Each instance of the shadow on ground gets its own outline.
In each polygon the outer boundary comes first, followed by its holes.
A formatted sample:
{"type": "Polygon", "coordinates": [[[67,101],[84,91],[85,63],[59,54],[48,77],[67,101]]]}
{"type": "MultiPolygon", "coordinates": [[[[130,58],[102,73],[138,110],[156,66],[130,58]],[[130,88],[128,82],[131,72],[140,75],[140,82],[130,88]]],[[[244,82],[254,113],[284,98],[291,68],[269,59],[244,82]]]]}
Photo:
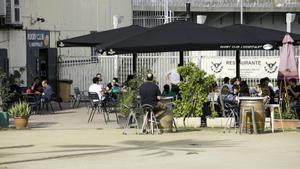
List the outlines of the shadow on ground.
{"type": "Polygon", "coordinates": [[[31,122],[28,124],[29,128],[47,128],[56,124],[58,123],[56,122],[31,122]]]}
{"type": "Polygon", "coordinates": [[[239,143],[228,140],[220,140],[202,141],[190,139],[183,139],[185,140],[167,141],[166,142],[160,141],[147,141],[131,140],[119,142],[120,146],[104,145],[92,145],[88,144],[76,145],[78,144],[70,145],[58,145],[54,147],[59,149],[51,151],[42,151],[26,153],[24,154],[37,155],[37,158],[26,159],[22,160],[14,161],[1,162],[0,165],[7,164],[23,163],[25,162],[40,161],[52,159],[72,158],[76,158],[86,156],[95,156],[112,154],[123,153],[128,153],[134,151],[136,155],[144,156],[159,157],[173,156],[176,152],[183,153],[187,155],[197,155],[201,153],[206,151],[207,148],[228,148],[235,147],[239,146],[239,143]],[[38,157],[38,154],[47,154],[49,157],[38,157]]]}

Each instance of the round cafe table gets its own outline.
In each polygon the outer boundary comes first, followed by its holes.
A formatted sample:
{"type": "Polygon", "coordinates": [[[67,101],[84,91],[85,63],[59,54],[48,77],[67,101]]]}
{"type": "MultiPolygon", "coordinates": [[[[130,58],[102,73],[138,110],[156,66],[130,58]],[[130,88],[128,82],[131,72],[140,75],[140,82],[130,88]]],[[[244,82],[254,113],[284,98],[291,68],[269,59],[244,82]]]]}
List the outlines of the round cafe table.
{"type": "MultiPolygon", "coordinates": [[[[241,117],[242,111],[245,108],[253,107],[255,116],[255,121],[258,133],[262,133],[264,131],[265,117],[265,111],[264,107],[263,102],[264,97],[239,97],[240,103],[240,120],[244,118],[241,117]]],[[[247,113],[246,112],[244,119],[251,119],[251,114],[247,113]]],[[[244,122],[244,126],[241,126],[239,127],[250,128],[249,124],[246,124],[245,120],[244,122]]],[[[250,124],[252,124],[252,119],[251,122],[250,124]]]]}

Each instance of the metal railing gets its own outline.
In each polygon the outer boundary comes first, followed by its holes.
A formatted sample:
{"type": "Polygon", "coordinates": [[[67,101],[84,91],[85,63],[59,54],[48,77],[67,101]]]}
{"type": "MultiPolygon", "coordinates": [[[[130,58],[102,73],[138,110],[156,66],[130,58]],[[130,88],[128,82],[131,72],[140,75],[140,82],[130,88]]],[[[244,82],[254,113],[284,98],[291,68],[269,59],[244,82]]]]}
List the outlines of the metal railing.
{"type": "MultiPolygon", "coordinates": [[[[103,77],[103,81],[106,85],[115,75],[115,69],[119,70],[118,71],[118,77],[121,84],[126,80],[127,76],[133,73],[132,65],[132,61],[133,61],[131,56],[119,56],[117,66],[115,63],[115,57],[109,56],[101,56],[93,57],[89,56],[75,57],[65,56],[61,56],[58,64],[59,70],[59,79],[69,79],[73,80],[72,89],[75,87],[79,87],[80,90],[88,90],[89,85],[92,83],[92,79],[96,74],[100,72],[103,77]]],[[[142,69],[148,69],[152,71],[158,82],[160,88],[162,89],[164,84],[167,84],[166,75],[169,71],[177,67],[179,62],[179,58],[178,53],[174,52],[172,53],[167,53],[143,54],[138,55],[137,66],[137,71],[142,71],[142,69]]],[[[211,56],[207,52],[205,57],[200,57],[195,55],[193,56],[186,53],[184,62],[192,62],[196,63],[199,67],[205,71],[208,71],[209,67],[206,66],[210,63],[209,59],[204,58],[211,56]]],[[[242,78],[246,81],[250,87],[255,87],[255,85],[259,83],[260,78],[264,78],[259,76],[256,78],[242,78]]],[[[224,77],[217,77],[217,83],[221,85],[224,77]]],[[[271,81],[275,87],[276,85],[276,78],[271,78],[271,81]]],[[[299,56],[297,59],[299,63],[299,56]]],[[[213,51],[211,55],[214,55],[213,51]]]]}
{"type": "MultiPolygon", "coordinates": [[[[185,4],[188,2],[191,3],[192,7],[195,8],[237,8],[237,10],[240,6],[240,0],[132,0],[133,11],[134,10],[157,10],[164,7],[165,1],[168,1],[168,5],[171,10],[177,9],[180,8],[185,8],[185,4]]],[[[256,8],[263,9],[278,8],[276,9],[283,8],[283,9],[290,8],[300,8],[300,1],[298,0],[243,0],[243,6],[246,8],[256,8]]]]}

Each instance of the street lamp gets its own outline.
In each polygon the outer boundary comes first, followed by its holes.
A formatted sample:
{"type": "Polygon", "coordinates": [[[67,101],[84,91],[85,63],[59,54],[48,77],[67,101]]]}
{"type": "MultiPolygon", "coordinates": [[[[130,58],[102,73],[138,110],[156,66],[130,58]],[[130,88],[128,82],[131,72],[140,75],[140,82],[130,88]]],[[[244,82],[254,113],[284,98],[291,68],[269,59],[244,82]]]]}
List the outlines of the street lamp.
{"type": "Polygon", "coordinates": [[[291,24],[295,19],[296,14],[290,13],[286,13],[286,17],[287,31],[289,34],[291,31],[291,24]]]}

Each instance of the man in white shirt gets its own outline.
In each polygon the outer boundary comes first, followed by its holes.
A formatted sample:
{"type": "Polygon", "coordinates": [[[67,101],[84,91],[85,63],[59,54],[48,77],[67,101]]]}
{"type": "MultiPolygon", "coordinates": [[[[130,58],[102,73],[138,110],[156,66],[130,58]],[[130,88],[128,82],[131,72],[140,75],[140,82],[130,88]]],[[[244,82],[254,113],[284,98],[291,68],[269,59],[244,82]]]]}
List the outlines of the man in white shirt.
{"type": "Polygon", "coordinates": [[[103,87],[100,83],[99,85],[100,79],[98,77],[94,77],[93,79],[93,83],[94,84],[90,85],[89,90],[89,92],[95,92],[97,93],[100,100],[103,100],[104,98],[102,92],[103,87]]]}
{"type": "Polygon", "coordinates": [[[173,69],[167,73],[166,77],[169,82],[170,82],[171,86],[171,91],[175,92],[177,94],[179,93],[179,89],[178,85],[180,81],[180,76],[178,72],[177,73],[176,69],[173,69]]]}

